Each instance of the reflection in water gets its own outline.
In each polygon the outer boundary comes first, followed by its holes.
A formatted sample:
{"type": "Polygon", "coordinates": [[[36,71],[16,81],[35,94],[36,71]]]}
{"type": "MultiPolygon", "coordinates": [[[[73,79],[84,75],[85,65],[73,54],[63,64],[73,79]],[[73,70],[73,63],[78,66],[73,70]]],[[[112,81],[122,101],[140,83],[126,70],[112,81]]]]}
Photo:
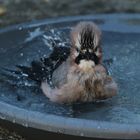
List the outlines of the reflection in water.
{"type": "MultiPolygon", "coordinates": [[[[70,28],[57,29],[53,30],[51,29],[44,32],[40,28],[35,30],[32,32],[25,31],[25,32],[21,30],[21,37],[23,33],[27,38],[23,38],[23,43],[18,42],[21,45],[4,50],[4,48],[1,48],[5,54],[2,52],[1,57],[5,58],[7,53],[10,58],[4,60],[4,62],[0,62],[2,67],[6,65],[7,67],[9,64],[10,68],[6,67],[8,69],[1,69],[0,84],[0,88],[1,92],[0,99],[5,101],[11,104],[32,110],[40,111],[40,112],[60,115],[65,116],[95,120],[108,121],[124,123],[140,123],[140,100],[139,102],[140,94],[140,85],[139,87],[140,79],[140,66],[138,65],[140,61],[140,57],[139,53],[140,51],[139,44],[140,46],[139,34],[122,33],[108,32],[103,32],[103,45],[104,59],[108,59],[112,58],[113,62],[109,68],[108,66],[109,71],[117,81],[119,88],[119,94],[111,99],[105,101],[93,103],[86,103],[82,104],[78,103],[71,105],[60,105],[50,102],[42,93],[39,87],[39,83],[35,82],[36,81],[30,79],[27,74],[17,71],[16,65],[21,65],[30,67],[30,63],[34,60],[43,60],[39,58],[45,57],[47,59],[54,48],[55,47],[70,47],[69,34],[70,28]],[[8,71],[12,67],[13,71],[8,71]],[[17,54],[13,56],[13,52],[17,54]]],[[[48,69],[53,67],[48,67],[46,75],[51,74],[51,70],[48,69]]],[[[53,63],[50,65],[56,65],[55,61],[50,61],[53,63]]],[[[62,55],[66,55],[64,51],[62,55]]]]}

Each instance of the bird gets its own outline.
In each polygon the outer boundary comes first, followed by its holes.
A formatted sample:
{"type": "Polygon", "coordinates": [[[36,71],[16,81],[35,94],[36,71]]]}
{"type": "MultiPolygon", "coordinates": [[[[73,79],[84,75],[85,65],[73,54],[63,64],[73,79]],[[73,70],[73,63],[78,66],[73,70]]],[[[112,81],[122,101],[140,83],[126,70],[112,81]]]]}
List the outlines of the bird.
{"type": "Polygon", "coordinates": [[[108,76],[107,70],[102,63],[102,59],[103,55],[101,45],[101,31],[97,25],[94,22],[90,21],[84,21],[79,23],[73,27],[70,33],[71,48],[70,49],[69,55],[65,61],[64,61],[53,71],[52,76],[52,82],[53,86],[50,86],[47,80],[42,80],[40,85],[41,89],[44,94],[50,101],[58,103],[63,103],[86,102],[93,102],[99,100],[104,100],[112,97],[116,95],[118,90],[117,84],[113,78],[109,75],[108,76]]]}

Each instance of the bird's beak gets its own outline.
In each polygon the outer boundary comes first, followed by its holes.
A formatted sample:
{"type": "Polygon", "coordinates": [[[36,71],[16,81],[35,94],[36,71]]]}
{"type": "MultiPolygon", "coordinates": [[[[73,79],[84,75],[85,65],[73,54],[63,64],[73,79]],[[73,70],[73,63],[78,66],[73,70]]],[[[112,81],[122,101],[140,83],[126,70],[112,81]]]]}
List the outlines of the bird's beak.
{"type": "Polygon", "coordinates": [[[81,53],[76,57],[75,62],[75,63],[79,64],[81,60],[83,60],[87,62],[88,61],[93,62],[96,66],[99,62],[99,59],[96,55],[95,53],[87,51],[88,52],[81,53]]]}

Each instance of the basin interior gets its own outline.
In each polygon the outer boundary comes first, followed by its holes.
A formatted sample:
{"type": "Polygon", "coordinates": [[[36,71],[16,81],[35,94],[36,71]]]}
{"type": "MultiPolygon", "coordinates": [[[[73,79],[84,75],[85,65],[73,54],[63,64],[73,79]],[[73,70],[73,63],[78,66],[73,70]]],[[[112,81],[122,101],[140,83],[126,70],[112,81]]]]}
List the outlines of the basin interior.
{"type": "Polygon", "coordinates": [[[50,102],[43,94],[38,84],[34,81],[28,78],[27,74],[18,74],[8,71],[11,70],[17,70],[16,64],[17,65],[29,66],[33,60],[39,60],[43,57],[48,57],[52,51],[54,46],[61,47],[70,47],[69,33],[71,29],[71,27],[74,23],[73,22],[68,25],[66,24],[59,26],[52,26],[46,25],[44,26],[24,28],[20,27],[13,30],[9,30],[5,32],[0,34],[0,88],[0,100],[16,106],[30,110],[39,111],[39,112],[52,114],[69,117],[111,122],[133,124],[140,123],[140,84],[140,64],[139,66],[140,58],[140,43],[139,36],[140,38],[140,33],[131,33],[119,32],[103,31],[102,38],[102,46],[104,55],[103,59],[112,59],[113,61],[110,66],[108,64],[107,66],[110,73],[114,78],[118,84],[119,90],[118,95],[112,98],[107,100],[94,103],[77,103],[69,105],[62,105],[50,102]]]}

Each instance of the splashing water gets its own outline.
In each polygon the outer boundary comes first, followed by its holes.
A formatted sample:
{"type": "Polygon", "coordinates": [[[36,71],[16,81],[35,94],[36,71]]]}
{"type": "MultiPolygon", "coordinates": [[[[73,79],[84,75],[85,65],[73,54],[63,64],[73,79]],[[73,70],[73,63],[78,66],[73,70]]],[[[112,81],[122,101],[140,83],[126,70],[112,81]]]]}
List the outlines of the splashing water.
{"type": "MultiPolygon", "coordinates": [[[[2,75],[0,79],[0,88],[2,93],[5,93],[0,95],[0,99],[12,104],[31,110],[41,111],[40,112],[72,117],[104,121],[107,121],[123,123],[140,123],[140,100],[140,64],[139,66],[140,59],[140,46],[139,34],[133,33],[125,33],[107,32],[103,32],[103,41],[102,46],[104,54],[104,59],[108,59],[112,58],[113,62],[109,68],[110,73],[114,78],[118,84],[119,92],[117,96],[102,102],[96,103],[77,104],[69,105],[60,105],[50,102],[42,93],[40,89],[38,84],[30,79],[28,79],[28,75],[22,74],[17,76],[13,73],[12,75],[2,75]]],[[[45,32],[38,28],[31,32],[30,32],[23,42],[24,42],[22,50],[15,50],[17,55],[10,58],[14,61],[13,65],[21,64],[26,66],[27,65],[29,66],[33,60],[38,60],[43,57],[47,58],[55,47],[70,47],[69,32],[71,28],[52,29],[45,31],[45,32]]],[[[11,49],[7,54],[13,56],[11,49]]],[[[9,60],[5,60],[5,63],[9,64],[9,60]]],[[[56,64],[54,60],[54,66],[56,64]]]]}

